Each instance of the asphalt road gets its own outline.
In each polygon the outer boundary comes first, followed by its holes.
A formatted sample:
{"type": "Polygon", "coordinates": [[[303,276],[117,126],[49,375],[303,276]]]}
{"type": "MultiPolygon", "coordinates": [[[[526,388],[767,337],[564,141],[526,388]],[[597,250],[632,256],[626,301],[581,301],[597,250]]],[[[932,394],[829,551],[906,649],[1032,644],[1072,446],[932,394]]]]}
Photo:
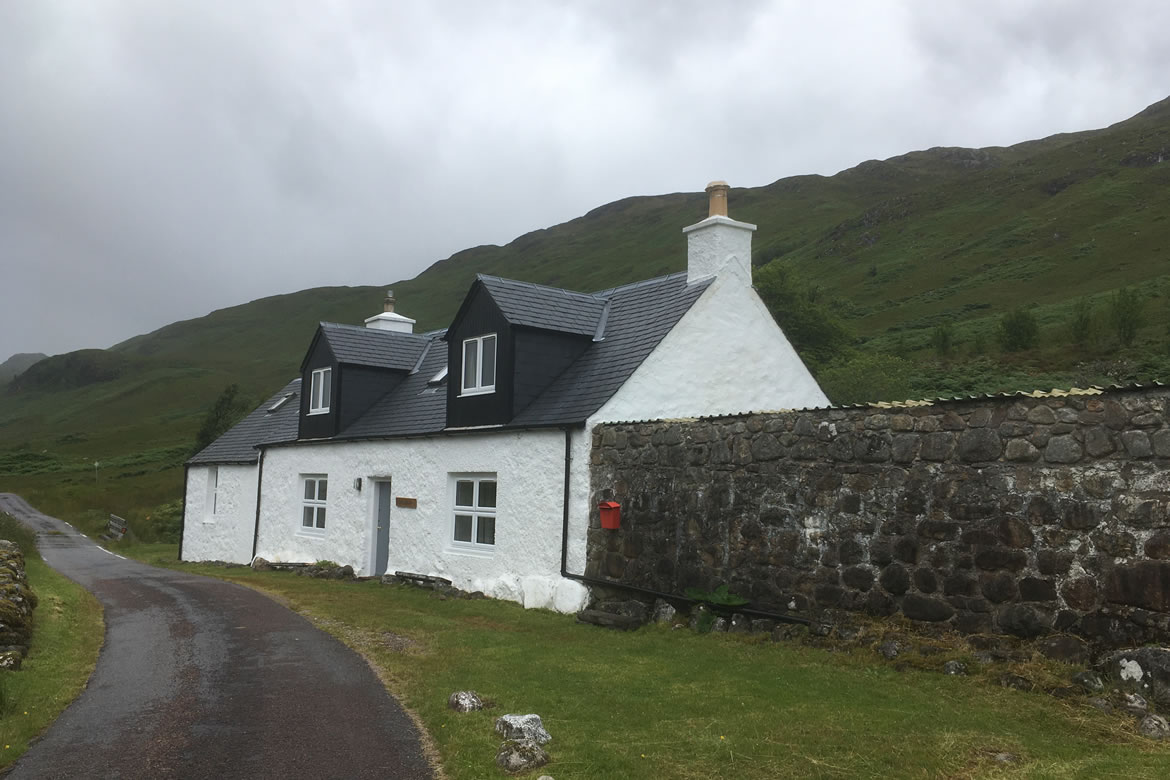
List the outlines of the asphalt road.
{"type": "Polygon", "coordinates": [[[253,590],[212,579],[148,566],[107,552],[64,522],[39,513],[17,495],[0,493],[0,508],[38,531],[38,544],[46,563],[91,590],[105,607],[106,640],[87,688],[15,765],[11,778],[433,778],[433,773],[422,753],[417,728],[384,688],[362,658],[300,616],[253,590]]]}

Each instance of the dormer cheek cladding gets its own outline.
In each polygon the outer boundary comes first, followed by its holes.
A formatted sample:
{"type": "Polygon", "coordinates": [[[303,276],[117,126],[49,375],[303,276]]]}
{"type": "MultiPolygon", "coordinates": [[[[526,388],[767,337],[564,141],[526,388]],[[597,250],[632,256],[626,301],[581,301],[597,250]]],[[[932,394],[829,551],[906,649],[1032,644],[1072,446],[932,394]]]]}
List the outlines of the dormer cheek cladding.
{"type": "Polygon", "coordinates": [[[304,390],[300,397],[301,411],[298,438],[305,439],[326,438],[336,435],[338,426],[338,417],[341,404],[340,390],[341,380],[339,371],[332,354],[323,340],[318,340],[316,346],[305,362],[302,383],[304,390]],[[329,369],[327,376],[330,384],[328,412],[311,412],[313,380],[314,372],[323,369],[329,369]]]}
{"type": "Polygon", "coordinates": [[[447,380],[447,427],[453,428],[501,425],[510,421],[512,414],[514,363],[514,331],[490,298],[481,291],[470,303],[457,324],[447,335],[449,373],[447,380]],[[474,373],[465,381],[467,369],[466,356],[469,350],[465,345],[469,341],[477,362],[474,373]],[[485,376],[480,363],[485,355],[494,355],[494,371],[485,376]]]}

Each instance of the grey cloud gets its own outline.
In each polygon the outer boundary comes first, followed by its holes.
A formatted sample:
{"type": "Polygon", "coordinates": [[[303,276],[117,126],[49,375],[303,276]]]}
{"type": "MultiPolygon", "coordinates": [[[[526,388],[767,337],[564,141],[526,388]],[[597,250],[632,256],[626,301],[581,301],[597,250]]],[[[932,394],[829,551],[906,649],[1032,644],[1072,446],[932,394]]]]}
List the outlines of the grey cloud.
{"type": "Polygon", "coordinates": [[[864,160],[931,146],[1005,143],[1117,121],[1165,95],[1167,10],[1159,3],[857,3],[543,2],[384,3],[372,1],[246,0],[202,3],[68,2],[0,3],[0,360],[13,352],[105,346],[174,321],[271,294],[325,284],[389,284],[469,245],[501,243],[626,195],[700,189],[712,177],[754,186],[797,173],[831,173],[864,160]]]}

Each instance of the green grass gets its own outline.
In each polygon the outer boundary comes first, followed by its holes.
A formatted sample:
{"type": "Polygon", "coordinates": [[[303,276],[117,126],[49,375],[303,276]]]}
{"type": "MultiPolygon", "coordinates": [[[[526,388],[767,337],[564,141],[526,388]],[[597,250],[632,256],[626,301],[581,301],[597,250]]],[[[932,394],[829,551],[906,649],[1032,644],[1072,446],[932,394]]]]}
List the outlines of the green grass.
{"type": "Polygon", "coordinates": [[[552,735],[550,774],[558,778],[930,777],[981,776],[1162,778],[1170,761],[1170,747],[1136,737],[1131,722],[1099,714],[1083,703],[1000,688],[984,677],[948,677],[932,671],[896,671],[869,652],[836,653],[752,637],[695,634],[652,627],[625,634],[574,623],[574,618],[497,601],[440,600],[423,590],[370,583],[325,582],[283,573],[175,564],[173,546],[125,546],[121,550],[142,559],[240,582],[278,596],[372,660],[390,690],[422,720],[452,778],[481,778],[497,774],[492,762],[499,743],[491,726],[500,714],[537,712],[552,735]],[[496,704],[490,711],[460,715],[445,708],[449,693],[470,687],[496,704]],[[1020,763],[1001,770],[991,757],[999,751],[1019,755],[1020,763]]]}
{"type": "Polygon", "coordinates": [[[26,751],[30,741],[44,731],[84,687],[93,669],[103,641],[104,629],[101,607],[95,598],[81,587],[48,567],[35,549],[35,534],[11,517],[0,513],[0,537],[19,543],[24,553],[29,583],[40,601],[34,612],[34,630],[30,650],[20,671],[0,671],[0,769],[12,763],[26,751]]]}

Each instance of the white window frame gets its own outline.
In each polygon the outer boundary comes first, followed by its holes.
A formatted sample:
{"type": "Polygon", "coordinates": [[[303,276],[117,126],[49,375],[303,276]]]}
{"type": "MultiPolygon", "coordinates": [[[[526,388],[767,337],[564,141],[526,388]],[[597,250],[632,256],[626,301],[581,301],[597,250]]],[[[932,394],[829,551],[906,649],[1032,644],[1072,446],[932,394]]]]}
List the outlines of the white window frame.
{"type": "Polygon", "coordinates": [[[496,387],[499,341],[496,333],[491,333],[463,340],[460,360],[462,368],[461,375],[461,396],[466,396],[493,393],[496,387]],[[492,363],[492,375],[493,381],[489,384],[484,383],[484,363],[483,359],[484,345],[489,339],[494,343],[492,363]],[[468,376],[467,369],[467,358],[468,346],[475,344],[476,364],[476,371],[474,376],[468,376]]]}
{"type": "Polygon", "coordinates": [[[207,483],[206,505],[203,519],[205,523],[214,523],[218,508],[219,466],[215,465],[209,467],[207,483]]]}
{"type": "Polygon", "coordinates": [[[326,367],[311,371],[311,376],[308,415],[324,414],[330,412],[331,398],[331,377],[332,367],[326,367]]]}
{"type": "Polygon", "coordinates": [[[497,473],[451,473],[449,477],[450,505],[451,509],[448,535],[449,547],[452,551],[482,555],[493,555],[497,546],[498,516],[499,497],[497,473]],[[482,483],[491,483],[496,486],[495,506],[480,506],[481,487],[482,483]],[[472,503],[461,505],[458,500],[458,483],[471,481],[474,485],[472,503]],[[471,516],[470,540],[461,541],[456,539],[459,518],[471,516]],[[480,520],[490,518],[492,522],[492,543],[478,542],[480,524],[480,520]]]}
{"type": "Polygon", "coordinates": [[[298,482],[300,499],[299,503],[300,511],[297,517],[297,535],[320,537],[326,535],[327,521],[328,486],[329,479],[327,474],[301,474],[298,482]],[[307,527],[304,523],[306,510],[311,510],[313,519],[313,525],[307,527]],[[307,497],[307,487],[309,482],[313,482],[313,498],[307,497]],[[320,487],[324,484],[324,491],[320,487]],[[324,492],[324,498],[320,496],[324,492]]]}

